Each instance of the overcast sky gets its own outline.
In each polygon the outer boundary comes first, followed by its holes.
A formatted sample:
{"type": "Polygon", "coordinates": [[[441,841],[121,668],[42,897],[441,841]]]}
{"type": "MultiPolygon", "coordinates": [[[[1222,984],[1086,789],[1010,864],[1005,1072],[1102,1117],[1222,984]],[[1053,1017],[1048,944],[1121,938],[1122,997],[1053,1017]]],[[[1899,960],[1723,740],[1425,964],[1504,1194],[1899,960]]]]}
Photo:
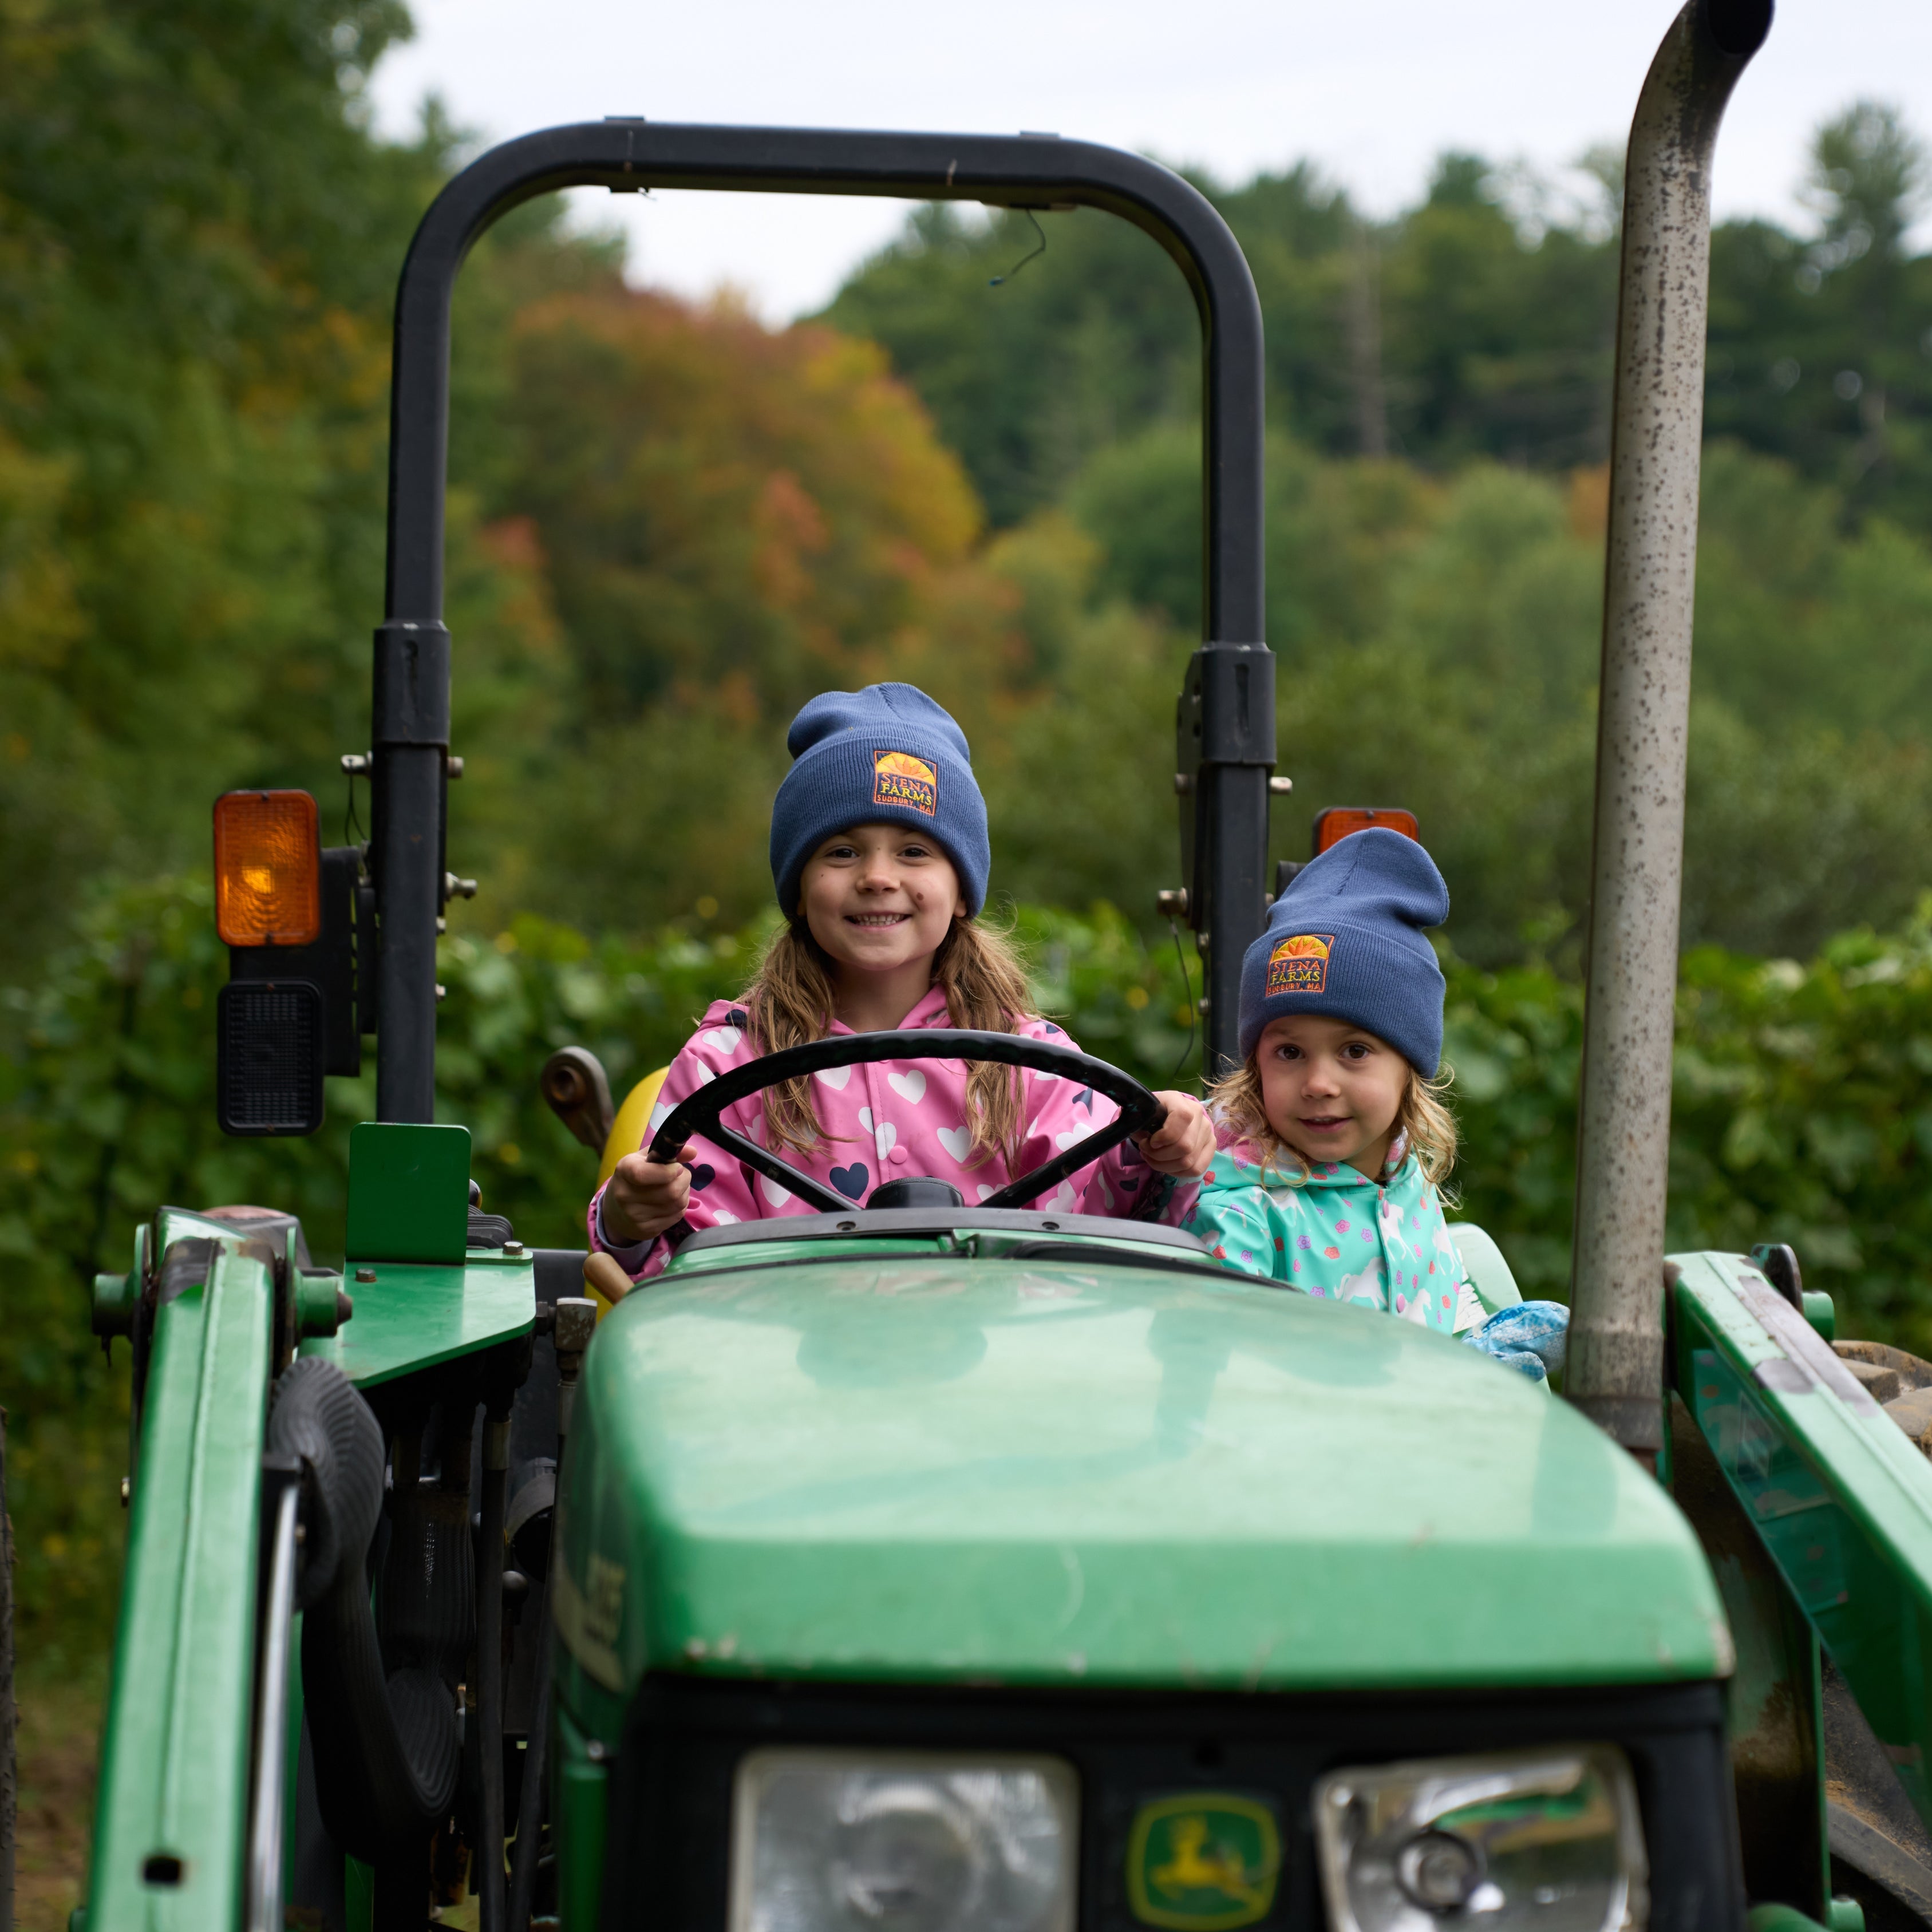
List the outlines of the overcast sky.
{"type": "MultiPolygon", "coordinates": [[[[610,0],[412,0],[418,38],[386,58],[373,79],[379,125],[406,134],[426,94],[440,92],[458,121],[495,140],[556,123],[626,112],[662,120],[983,132],[1046,130],[1202,165],[1231,183],[1309,158],[1375,212],[1390,212],[1416,197],[1438,152],[1460,147],[1559,175],[1592,142],[1622,141],[1641,78],[1674,10],[1671,0],[990,0],[940,13],[898,0],[712,0],[704,6],[610,0]]],[[[1796,198],[1808,138],[1819,122],[1861,95],[1898,104],[1921,134],[1932,135],[1932,0],[1782,0],[1771,37],[1734,95],[1718,153],[1717,211],[1802,219],[1796,198]]],[[[897,230],[903,206],[867,200],[659,192],[650,199],[580,195],[580,219],[624,224],[634,278],[698,296],[729,282],[776,321],[821,305],[853,266],[897,230]]]]}

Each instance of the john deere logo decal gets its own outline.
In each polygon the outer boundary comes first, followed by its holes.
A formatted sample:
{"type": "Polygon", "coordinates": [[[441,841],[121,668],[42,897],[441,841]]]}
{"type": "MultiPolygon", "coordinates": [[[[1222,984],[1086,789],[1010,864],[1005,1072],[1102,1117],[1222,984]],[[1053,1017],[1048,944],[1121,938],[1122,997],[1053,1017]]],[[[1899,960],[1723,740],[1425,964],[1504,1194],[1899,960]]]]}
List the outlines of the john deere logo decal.
{"type": "Polygon", "coordinates": [[[1269,957],[1265,997],[1288,992],[1324,993],[1327,968],[1335,936],[1303,933],[1286,938],[1274,947],[1269,957]]]}
{"type": "Polygon", "coordinates": [[[1184,1932],[1226,1932],[1256,1924],[1268,1916],[1274,1902],[1280,1867],[1280,1835],[1274,1814],[1268,1806],[1250,1799],[1224,1794],[1199,1793],[1154,1800],[1141,1807],[1132,1826],[1127,1858],[1128,1894],[1132,1912],[1142,1924],[1184,1932]]]}
{"type": "Polygon", "coordinates": [[[938,774],[935,765],[910,754],[891,751],[874,751],[874,803],[908,807],[930,817],[936,814],[938,774]]]}

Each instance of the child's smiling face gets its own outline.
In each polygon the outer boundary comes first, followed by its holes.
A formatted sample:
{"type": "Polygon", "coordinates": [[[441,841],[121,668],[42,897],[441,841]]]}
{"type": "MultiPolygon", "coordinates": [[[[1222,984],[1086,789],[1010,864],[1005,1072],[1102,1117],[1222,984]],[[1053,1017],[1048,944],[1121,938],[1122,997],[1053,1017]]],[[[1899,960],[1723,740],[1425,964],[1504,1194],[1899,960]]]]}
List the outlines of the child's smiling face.
{"type": "Polygon", "coordinates": [[[1267,1119],[1280,1138],[1312,1162],[1351,1165],[1372,1180],[1381,1177],[1412,1071],[1401,1053],[1367,1030],[1327,1015],[1295,1015],[1277,1018],[1268,1024],[1256,1046],[1256,1058],[1267,1119]]]}
{"type": "Polygon", "coordinates": [[[967,916],[956,868],[934,842],[903,825],[880,824],[856,826],[823,840],[806,865],[800,889],[804,915],[814,939],[838,967],[866,974],[892,974],[932,958],[956,919],[967,916]]]}

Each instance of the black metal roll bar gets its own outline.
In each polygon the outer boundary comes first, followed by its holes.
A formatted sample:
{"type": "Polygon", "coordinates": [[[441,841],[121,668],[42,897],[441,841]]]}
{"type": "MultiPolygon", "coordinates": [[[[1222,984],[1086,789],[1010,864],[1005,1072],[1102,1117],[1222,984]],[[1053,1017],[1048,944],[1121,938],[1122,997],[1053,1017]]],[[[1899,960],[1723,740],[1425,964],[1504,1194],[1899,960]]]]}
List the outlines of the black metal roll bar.
{"type": "Polygon", "coordinates": [[[448,896],[443,854],[452,655],[442,610],[451,298],[466,253],[494,220],[534,196],[576,185],[870,195],[1022,208],[1093,206],[1130,220],[1159,241],[1188,279],[1202,320],[1204,351],[1204,637],[1180,698],[1181,776],[1194,818],[1189,916],[1206,958],[1208,1069],[1234,1059],[1240,954],[1263,922],[1269,773],[1274,761],[1273,658],[1263,640],[1263,328],[1252,275],[1230,230],[1205,198],[1173,172],[1130,153],[1046,135],[988,136],[674,124],[619,118],[539,131],[492,148],[446,186],[419,224],[401,273],[394,331],[386,620],[375,634],[372,859],[379,924],[377,1114],[385,1120],[428,1121],[434,1117],[436,921],[448,896]]]}

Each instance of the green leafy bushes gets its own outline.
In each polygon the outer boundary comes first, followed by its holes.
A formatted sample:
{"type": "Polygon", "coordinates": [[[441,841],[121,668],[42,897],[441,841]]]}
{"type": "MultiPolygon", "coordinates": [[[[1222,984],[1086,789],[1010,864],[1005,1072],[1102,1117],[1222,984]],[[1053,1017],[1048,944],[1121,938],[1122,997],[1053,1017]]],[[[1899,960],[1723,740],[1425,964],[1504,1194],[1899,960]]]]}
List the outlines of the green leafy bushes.
{"type": "MultiPolygon", "coordinates": [[[[1932,1155],[1932,903],[1899,934],[1842,934],[1808,965],[1698,949],[1683,959],[1678,1002],[1670,1172],[1670,1246],[1743,1250],[1760,1240],[1789,1241],[1799,1254],[1808,1284],[1838,1298],[1840,1333],[1890,1339],[1932,1354],[1932,1296],[1926,1278],[1932,1231],[1927,1162],[1932,1155]]],[[[1562,1295],[1567,1280],[1576,1088],[1582,1042],[1581,989],[1538,969],[1479,975],[1452,965],[1448,1040],[1466,1147],[1459,1177],[1466,1213],[1497,1233],[1528,1290],[1562,1295]]]]}
{"type": "MultiPolygon", "coordinates": [[[[98,904],[78,944],[37,989],[0,994],[0,1398],[9,1407],[24,1640],[53,1663],[82,1659],[106,1640],[121,1537],[116,1496],[126,1414],[124,1349],[110,1370],[88,1336],[88,1292],[96,1268],[126,1267],[134,1224],[159,1204],[266,1203],[299,1211],[318,1259],[340,1256],[350,1126],[374,1112],[374,1076],[331,1083],[329,1124],[310,1141],[227,1140],[213,1121],[214,1010],[226,968],[202,879],[132,889],[98,904]]],[[[1698,950],[1684,958],[1679,1004],[1670,1240],[1678,1249],[1790,1240],[1814,1286],[1838,1297],[1841,1328],[1932,1352],[1932,1293],[1921,1286],[1932,1242],[1932,902],[1903,932],[1842,935],[1808,965],[1698,950]]],[[[549,1114],[536,1085],[542,1061],[560,1045],[589,1046],[608,1069],[615,1098],[675,1052],[709,1001],[742,986],[763,934],[669,934],[650,946],[590,939],[527,915],[498,934],[459,931],[444,944],[439,1054],[440,1109],[471,1127],[483,1199],[534,1245],[577,1246],[596,1162],[549,1114]]],[[[1540,964],[1487,974],[1450,958],[1447,1048],[1462,1130],[1462,1211],[1498,1235],[1527,1292],[1562,1295],[1566,1285],[1582,997],[1576,986],[1540,964]]],[[[1198,979],[1172,944],[1146,942],[1120,914],[1100,906],[1085,914],[1022,910],[1040,1000],[1084,1046],[1154,1085],[1172,1084],[1191,1064],[1190,1015],[1198,979]]]]}

